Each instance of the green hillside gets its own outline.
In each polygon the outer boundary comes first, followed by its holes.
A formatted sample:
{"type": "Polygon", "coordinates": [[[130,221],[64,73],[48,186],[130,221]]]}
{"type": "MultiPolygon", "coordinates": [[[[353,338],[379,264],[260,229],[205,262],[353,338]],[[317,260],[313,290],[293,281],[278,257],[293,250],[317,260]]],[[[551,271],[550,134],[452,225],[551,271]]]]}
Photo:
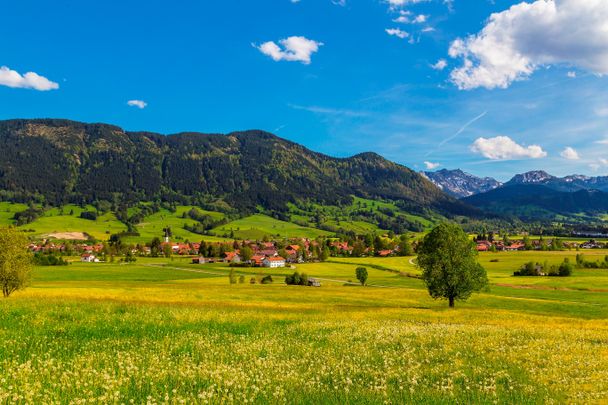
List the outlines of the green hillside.
{"type": "MultiPolygon", "coordinates": [[[[32,222],[18,227],[34,237],[54,237],[60,239],[78,239],[78,235],[64,235],[71,233],[79,233],[89,235],[94,238],[100,240],[107,240],[111,234],[123,232],[127,230],[127,226],[119,221],[114,213],[109,212],[98,216],[96,220],[91,220],[80,218],[81,211],[94,211],[95,207],[89,206],[82,208],[76,205],[67,205],[60,208],[53,208],[45,211],[39,218],[32,222]]],[[[18,209],[23,207],[15,207],[18,209]]]]}
{"type": "Polygon", "coordinates": [[[135,227],[140,236],[136,237],[128,237],[124,239],[128,243],[145,243],[149,242],[155,237],[162,237],[164,234],[163,229],[170,226],[173,237],[171,238],[176,241],[183,241],[198,242],[202,240],[213,241],[223,241],[226,239],[213,236],[197,234],[184,229],[184,225],[195,225],[196,221],[187,217],[184,219],[184,214],[194,208],[203,214],[208,215],[218,220],[224,217],[222,213],[206,211],[194,206],[177,206],[174,213],[166,209],[162,209],[158,212],[145,217],[142,222],[135,225],[135,227]]]}
{"type": "Polygon", "coordinates": [[[300,226],[293,223],[278,220],[268,216],[260,214],[254,214],[254,215],[233,221],[225,225],[213,229],[212,233],[218,236],[231,237],[239,239],[261,239],[265,236],[290,237],[302,237],[313,238],[330,235],[330,232],[324,231],[309,227],[300,226]]]}

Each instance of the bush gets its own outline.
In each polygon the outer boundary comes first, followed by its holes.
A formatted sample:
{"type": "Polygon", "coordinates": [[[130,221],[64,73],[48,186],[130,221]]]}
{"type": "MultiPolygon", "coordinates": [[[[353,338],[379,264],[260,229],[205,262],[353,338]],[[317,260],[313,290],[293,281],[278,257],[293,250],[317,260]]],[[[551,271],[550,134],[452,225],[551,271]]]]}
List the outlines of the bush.
{"type": "Polygon", "coordinates": [[[561,277],[566,277],[571,275],[573,271],[573,265],[569,262],[570,261],[566,258],[562,264],[560,266],[558,270],[558,275],[561,277]]]}
{"type": "Polygon", "coordinates": [[[94,221],[97,220],[97,213],[93,211],[84,211],[80,213],[80,218],[94,221]]]}
{"type": "Polygon", "coordinates": [[[287,275],[285,279],[285,283],[288,285],[296,285],[307,286],[308,284],[308,277],[306,273],[301,274],[297,272],[295,272],[291,275],[287,275]]]}
{"type": "Polygon", "coordinates": [[[271,275],[268,275],[262,278],[260,283],[263,284],[269,284],[273,283],[273,280],[271,275]]]}

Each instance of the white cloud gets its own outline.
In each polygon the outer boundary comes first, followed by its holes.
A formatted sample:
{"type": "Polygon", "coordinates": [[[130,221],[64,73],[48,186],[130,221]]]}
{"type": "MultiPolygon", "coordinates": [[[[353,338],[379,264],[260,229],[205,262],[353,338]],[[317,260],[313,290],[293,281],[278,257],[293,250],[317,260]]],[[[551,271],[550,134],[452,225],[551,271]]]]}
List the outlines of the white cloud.
{"type": "Polygon", "coordinates": [[[280,47],[272,40],[259,45],[252,44],[264,54],[271,57],[274,61],[296,61],[301,62],[304,64],[310,64],[312,54],[317,52],[323,43],[308,39],[302,36],[293,36],[279,40],[280,47]]]}
{"type": "Polygon", "coordinates": [[[526,79],[542,66],[557,65],[575,66],[599,75],[608,74],[608,30],[606,24],[608,20],[608,1],[600,0],[537,0],[531,3],[522,2],[502,12],[492,14],[482,31],[464,39],[458,38],[450,46],[449,55],[454,58],[461,58],[463,62],[462,66],[452,71],[451,79],[458,88],[467,90],[482,87],[489,89],[498,88],[506,88],[515,81],[526,79]]]}
{"type": "Polygon", "coordinates": [[[570,160],[578,160],[581,158],[580,157],[577,151],[571,147],[567,147],[559,154],[564,158],[570,160]]]}
{"type": "Polygon", "coordinates": [[[386,4],[387,2],[391,8],[398,8],[406,6],[413,4],[417,4],[432,1],[430,0],[386,0],[386,4]]]}
{"type": "Polygon", "coordinates": [[[572,78],[576,78],[577,76],[577,75],[575,71],[568,71],[567,73],[567,77],[572,78]]]}
{"type": "Polygon", "coordinates": [[[597,161],[590,164],[589,165],[589,166],[593,171],[597,171],[601,168],[607,166],[608,166],[608,159],[602,158],[600,159],[597,160],[597,161]]]}
{"type": "Polygon", "coordinates": [[[145,101],[141,100],[130,100],[126,103],[130,106],[136,107],[140,109],[143,109],[147,107],[147,103],[145,101]]]}
{"type": "Polygon", "coordinates": [[[440,163],[436,163],[428,161],[426,161],[424,162],[426,169],[431,170],[433,170],[441,166],[441,164],[440,163]]]}
{"type": "Polygon", "coordinates": [[[392,36],[395,36],[402,39],[409,37],[409,33],[400,29],[396,28],[393,28],[389,29],[385,29],[386,33],[392,36]]]}
{"type": "Polygon", "coordinates": [[[500,160],[517,159],[530,158],[534,159],[546,157],[547,153],[538,145],[524,146],[518,144],[510,138],[506,136],[499,136],[492,138],[478,138],[471,146],[472,151],[492,160],[500,160]]]}
{"type": "Polygon", "coordinates": [[[1,66],[0,69],[0,85],[15,88],[19,88],[32,89],[42,91],[54,90],[59,88],[58,84],[49,80],[48,79],[33,72],[28,72],[22,75],[16,71],[12,70],[5,66],[1,66]]]}
{"type": "Polygon", "coordinates": [[[446,68],[447,66],[447,61],[444,59],[439,59],[436,63],[431,65],[431,69],[432,68],[435,70],[442,70],[446,68]]]}
{"type": "Polygon", "coordinates": [[[595,114],[600,117],[608,117],[608,107],[599,107],[595,109],[595,114]]]}
{"type": "Polygon", "coordinates": [[[413,23],[422,23],[426,22],[428,17],[425,15],[420,14],[414,18],[413,23]]]}

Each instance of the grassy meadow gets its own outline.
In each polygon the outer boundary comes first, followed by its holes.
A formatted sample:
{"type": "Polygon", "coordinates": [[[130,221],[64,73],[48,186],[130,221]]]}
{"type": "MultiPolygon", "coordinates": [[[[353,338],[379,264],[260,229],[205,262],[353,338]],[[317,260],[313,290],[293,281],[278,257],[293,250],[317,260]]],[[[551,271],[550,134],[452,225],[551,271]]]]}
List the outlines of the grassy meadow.
{"type": "Polygon", "coordinates": [[[258,240],[269,235],[275,237],[292,238],[296,237],[315,238],[319,236],[325,236],[332,235],[328,232],[313,228],[301,226],[290,222],[283,221],[261,214],[255,214],[250,216],[233,221],[212,230],[211,232],[218,236],[229,236],[232,234],[233,238],[244,240],[242,239],[258,240]]]}
{"type": "MultiPolygon", "coordinates": [[[[225,264],[191,265],[187,259],[140,259],[134,264],[72,264],[68,267],[37,267],[31,287],[0,303],[0,403],[264,403],[333,404],[354,403],[593,403],[608,399],[608,270],[577,270],[571,278],[512,278],[511,273],[528,260],[559,262],[576,252],[521,252],[480,255],[480,260],[488,270],[492,288],[449,311],[447,303],[430,299],[421,281],[411,276],[419,272],[409,258],[334,259],[328,263],[298,265],[297,270],[321,279],[322,288],[286,286],[282,279],[291,269],[236,269],[237,275],[245,275],[245,283],[230,285],[225,264]],[[350,285],[358,265],[368,266],[370,287],[350,285]],[[250,279],[272,274],[275,282],[271,285],[249,284],[250,279]]],[[[604,255],[607,251],[592,251],[587,256],[604,255]]]]}

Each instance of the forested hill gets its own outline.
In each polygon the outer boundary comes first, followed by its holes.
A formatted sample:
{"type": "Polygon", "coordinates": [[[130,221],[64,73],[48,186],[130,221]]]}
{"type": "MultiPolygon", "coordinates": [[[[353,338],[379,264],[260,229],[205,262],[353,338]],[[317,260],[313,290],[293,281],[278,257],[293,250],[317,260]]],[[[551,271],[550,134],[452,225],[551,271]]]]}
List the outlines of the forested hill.
{"type": "Polygon", "coordinates": [[[98,200],[133,202],[159,199],[182,202],[211,202],[242,211],[253,211],[257,207],[278,211],[285,210],[287,202],[306,201],[335,205],[350,201],[352,195],[370,198],[392,199],[413,210],[429,209],[448,215],[473,214],[477,211],[443,193],[419,174],[405,167],[391,162],[374,153],[366,153],[343,159],[334,158],[311,151],[301,146],[262,131],[248,131],[227,134],[182,133],[168,136],[146,132],[126,132],[119,127],[103,124],[88,124],[64,120],[0,120],[0,198],[12,200],[42,199],[52,204],[92,202],[98,200]]]}

